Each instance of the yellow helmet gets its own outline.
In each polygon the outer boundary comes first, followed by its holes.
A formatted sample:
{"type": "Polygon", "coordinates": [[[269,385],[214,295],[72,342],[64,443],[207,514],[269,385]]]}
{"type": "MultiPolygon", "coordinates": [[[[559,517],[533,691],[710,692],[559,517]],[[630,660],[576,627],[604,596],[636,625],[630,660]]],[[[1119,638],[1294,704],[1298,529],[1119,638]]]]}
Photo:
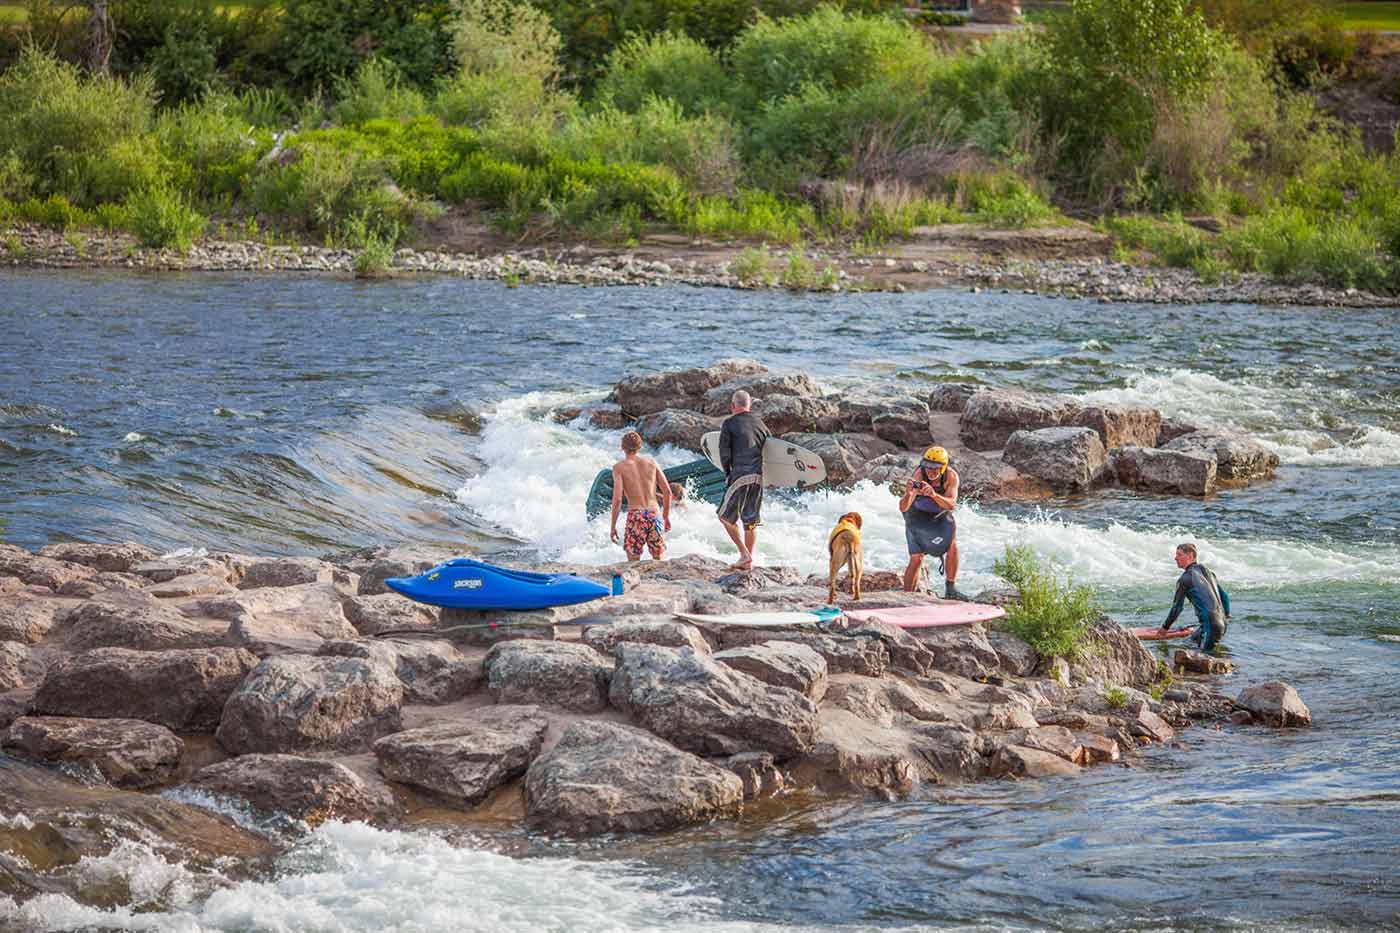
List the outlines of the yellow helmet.
{"type": "Polygon", "coordinates": [[[949,461],[949,456],[945,448],[941,446],[932,446],[925,450],[922,457],[923,464],[939,464],[938,472],[940,473],[947,469],[949,461]]]}

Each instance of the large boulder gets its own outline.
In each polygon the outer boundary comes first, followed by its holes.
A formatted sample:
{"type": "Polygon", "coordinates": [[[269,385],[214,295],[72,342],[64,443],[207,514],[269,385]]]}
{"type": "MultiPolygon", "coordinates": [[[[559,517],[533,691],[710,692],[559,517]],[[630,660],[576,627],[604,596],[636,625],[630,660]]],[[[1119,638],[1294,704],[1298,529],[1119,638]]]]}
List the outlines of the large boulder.
{"type": "MultiPolygon", "coordinates": [[[[1051,486],[1043,480],[1026,474],[998,459],[984,456],[968,450],[962,450],[954,453],[949,464],[959,477],[959,499],[990,501],[1001,500],[1029,500],[1045,498],[1053,494],[1051,486]]],[[[911,469],[899,482],[898,494],[902,494],[904,481],[913,473],[911,469]]]]}
{"type": "Polygon", "coordinates": [[[370,552],[359,562],[350,566],[360,577],[355,591],[361,596],[393,593],[383,582],[390,577],[411,577],[422,573],[460,554],[444,548],[414,546],[379,549],[370,552]]]}
{"type": "Polygon", "coordinates": [[[1106,452],[1098,434],[1093,429],[1078,427],[1053,427],[1013,432],[1007,441],[1003,456],[1005,463],[1056,488],[1068,490],[1085,490],[1102,477],[1106,463],[1106,452]]]}
{"type": "Polygon", "coordinates": [[[215,736],[222,747],[234,755],[253,752],[362,751],[380,736],[399,731],[404,689],[392,670],[378,663],[358,658],[282,655],[262,660],[228,699],[215,736]]]}
{"type": "MultiPolygon", "coordinates": [[[[824,658],[829,674],[848,673],[877,677],[885,673],[891,665],[891,653],[889,645],[879,635],[834,635],[816,634],[799,627],[784,629],[725,625],[721,626],[703,626],[712,643],[721,650],[771,641],[789,641],[805,645],[824,658]]],[[[822,602],[821,598],[805,602],[809,606],[822,602]]],[[[823,589],[821,597],[826,595],[823,589]]]]}
{"type": "Polygon", "coordinates": [[[46,763],[61,763],[93,768],[108,782],[117,787],[140,788],[167,783],[175,776],[185,744],[168,728],[139,720],[110,718],[102,719],[36,716],[20,718],[13,722],[0,741],[0,750],[15,756],[46,763]]]}
{"type": "Polygon", "coordinates": [[[607,708],[609,684],[613,671],[613,662],[587,645],[567,642],[519,640],[500,643],[491,649],[484,661],[488,687],[497,703],[534,704],[560,708],[582,713],[595,713],[607,708]]]}
{"type": "Polygon", "coordinates": [[[1133,633],[1108,617],[1101,617],[1090,624],[1087,634],[1087,648],[1079,653],[1071,664],[1071,674],[1076,681],[1134,687],[1142,689],[1150,685],[1159,675],[1158,660],[1133,633]]]}
{"type": "Polygon", "coordinates": [[[42,587],[57,593],[74,584],[94,578],[96,572],[85,566],[36,555],[16,546],[0,544],[0,577],[13,577],[28,585],[42,587]]]}
{"type": "Polygon", "coordinates": [[[752,360],[726,359],[707,367],[629,377],[618,383],[614,391],[615,400],[626,414],[634,418],[671,408],[698,409],[703,403],[707,392],[729,381],[740,377],[761,375],[767,372],[767,368],[752,360]]]}
{"type": "Polygon", "coordinates": [[[1126,487],[1156,493],[1198,496],[1210,495],[1216,488],[1217,462],[1212,454],[1200,452],[1127,446],[1113,450],[1110,471],[1118,483],[1126,487]]]}
{"type": "Polygon", "coordinates": [[[149,652],[120,648],[97,648],[75,656],[48,670],[33,700],[34,711],[40,714],[97,718],[132,718],[157,723],[178,732],[212,732],[218,724],[228,698],[258,662],[255,656],[239,648],[220,647],[149,652]]]}
{"type": "Polygon", "coordinates": [[[1200,426],[1176,417],[1165,417],[1162,421],[1157,438],[1153,444],[1148,446],[1164,447],[1172,441],[1181,436],[1194,433],[1201,430],[1200,426]]]}
{"type": "Polygon", "coordinates": [[[1074,775],[1080,772],[1080,767],[1052,752],[1018,745],[1008,745],[1000,748],[992,760],[989,772],[991,776],[1015,778],[1036,778],[1074,775]]]}
{"type": "Polygon", "coordinates": [[[1129,445],[1144,447],[1154,447],[1160,432],[1162,420],[1160,412],[1153,408],[1115,405],[1086,406],[1071,414],[1066,421],[1066,425],[1092,428],[1097,432],[1104,447],[1108,449],[1129,445]]]}
{"type": "Polygon", "coordinates": [[[205,573],[188,573],[178,575],[168,580],[150,583],[142,591],[159,599],[178,599],[194,597],[209,596],[233,591],[235,589],[225,578],[205,573]]]}
{"type": "Polygon", "coordinates": [[[790,765],[794,781],[801,786],[811,786],[832,793],[871,792],[887,798],[909,792],[922,782],[948,784],[979,779],[985,772],[985,764],[977,750],[977,736],[972,730],[955,723],[905,720],[898,725],[877,726],[846,710],[823,703],[817,738],[812,750],[790,765]]]}
{"type": "Polygon", "coordinates": [[[1312,722],[1310,712],[1294,688],[1280,681],[1272,681],[1242,690],[1235,701],[1238,706],[1248,711],[1256,718],[1269,725],[1280,727],[1309,726],[1312,722]]]}
{"type": "Polygon", "coordinates": [[[757,401],[753,404],[752,411],[761,417],[771,433],[781,435],[793,432],[819,432],[833,430],[839,425],[836,404],[824,398],[800,396],[775,396],[757,401]]]}
{"type": "Polygon", "coordinates": [[[1080,407],[1076,401],[1065,396],[1049,395],[1035,395],[1017,390],[1001,389],[977,393],[968,400],[959,421],[960,435],[964,444],[974,450],[982,451],[1002,449],[1013,433],[1023,430],[1034,430],[1062,425],[1080,407]]]}
{"type": "Polygon", "coordinates": [[[715,660],[773,686],[789,688],[819,703],[826,690],[827,684],[827,664],[823,657],[808,646],[794,642],[771,641],[749,646],[729,649],[713,655],[715,660]]]}
{"type": "Polygon", "coordinates": [[[400,732],[377,740],[372,747],[381,773],[390,780],[412,785],[459,804],[474,804],[485,798],[493,789],[524,774],[540,750],[549,722],[537,706],[504,705],[475,710],[458,720],[400,732]]]}
{"type": "Polygon", "coordinates": [[[0,692],[18,689],[38,682],[43,676],[45,665],[24,643],[9,641],[0,641],[0,692]]]}
{"type": "Polygon", "coordinates": [[[261,656],[286,652],[313,652],[323,640],[356,638],[358,634],[345,615],[340,592],[331,584],[311,583],[241,591],[237,593],[198,600],[184,611],[228,621],[228,643],[246,648],[261,656]]]}
{"type": "Polygon", "coordinates": [[[140,590],[110,590],[98,594],[69,612],[53,629],[52,634],[70,650],[79,651],[103,647],[116,647],[155,651],[176,648],[212,647],[225,642],[227,625],[189,619],[170,605],[140,590]]]}
{"type": "Polygon", "coordinates": [[[694,625],[669,620],[621,620],[607,624],[588,626],[584,629],[582,637],[583,643],[601,653],[612,654],[619,644],[627,642],[659,645],[676,648],[689,648],[701,654],[710,654],[709,645],[694,625]]]}
{"type": "Polygon", "coordinates": [[[954,382],[938,384],[931,391],[926,401],[931,412],[947,412],[961,414],[972,397],[980,392],[989,391],[988,387],[973,383],[954,382]]]}
{"type": "Polygon", "coordinates": [[[613,704],[646,728],[682,748],[702,754],[729,755],[745,751],[767,751],[782,759],[808,750],[816,728],[816,707],[806,696],[782,687],[773,687],[694,651],[631,643],[620,644],[610,695],[613,704]]]}
{"type": "Polygon", "coordinates": [[[360,635],[369,636],[396,629],[429,630],[438,625],[440,614],[437,608],[407,599],[396,593],[388,592],[371,595],[358,595],[345,597],[342,601],[342,607],[347,619],[360,635]]]}
{"type": "Polygon", "coordinates": [[[638,421],[637,430],[645,442],[654,446],[668,444],[699,453],[703,436],[707,433],[719,430],[722,423],[722,419],[680,409],[667,409],[642,416],[638,421]]]}
{"type": "Polygon", "coordinates": [[[934,653],[934,669],[977,681],[986,680],[1001,668],[1001,656],[988,640],[986,631],[981,624],[924,628],[914,633],[914,637],[934,653]]]}
{"type": "Polygon", "coordinates": [[[248,754],[207,766],[196,773],[187,786],[213,796],[238,799],[262,814],[285,814],[297,819],[319,821],[329,820],[373,822],[398,816],[402,810],[386,785],[364,778],[339,762],[281,754],[248,754]]]}
{"type": "Polygon", "coordinates": [[[931,444],[933,439],[930,433],[928,404],[921,399],[904,398],[871,417],[871,433],[903,449],[921,452],[931,444]]]}
{"type": "Polygon", "coordinates": [[[736,774],[676,748],[642,730],[609,722],[584,720],[570,725],[553,748],[537,758],[530,767],[525,780],[525,803],[528,823],[535,828],[577,834],[662,831],[736,813],[743,800],[743,783],[736,774]]]}
{"type": "Polygon", "coordinates": [[[75,542],[64,542],[43,547],[38,552],[40,556],[68,563],[80,565],[99,571],[115,573],[132,573],[137,565],[155,559],[157,555],[146,547],[130,542],[113,545],[92,544],[75,542]]]}
{"type": "Polygon", "coordinates": [[[821,458],[826,469],[827,481],[832,485],[843,486],[854,482],[861,467],[869,461],[895,451],[894,445],[871,434],[853,433],[835,435],[798,432],[783,433],[783,439],[807,449],[821,458]]]}
{"type": "Polygon", "coordinates": [[[460,699],[480,687],[485,677],[481,660],[466,657],[447,640],[407,640],[326,641],[317,651],[319,656],[354,657],[374,661],[394,671],[404,688],[406,702],[425,704],[442,704],[460,699]]]}
{"type": "Polygon", "coordinates": [[[1278,456],[1253,439],[1242,435],[1211,431],[1199,431],[1180,436],[1166,444],[1165,449],[1209,455],[1213,455],[1217,464],[1217,479],[1223,483],[1240,484],[1271,477],[1280,462],[1278,456]]]}
{"type": "Polygon", "coordinates": [[[53,627],[57,618],[69,611],[65,602],[27,593],[0,596],[0,639],[28,644],[33,644],[42,640],[53,627]]]}
{"type": "Polygon", "coordinates": [[[337,568],[322,560],[304,557],[284,557],[255,561],[246,568],[238,585],[238,589],[251,589],[269,587],[284,587],[333,582],[337,568]]]}
{"type": "Polygon", "coordinates": [[[906,402],[913,402],[912,410],[917,411],[919,404],[927,405],[922,399],[916,399],[909,388],[895,385],[873,387],[865,386],[850,387],[825,397],[837,405],[837,418],[841,431],[855,433],[873,433],[873,422],[876,416],[898,409],[906,402]]]}
{"type": "Polygon", "coordinates": [[[733,379],[705,392],[698,409],[709,416],[728,416],[731,412],[731,400],[734,392],[741,389],[748,391],[754,403],[764,402],[783,397],[792,398],[819,398],[821,394],[819,387],[807,374],[799,372],[788,374],[774,374],[770,373],[733,379]]]}

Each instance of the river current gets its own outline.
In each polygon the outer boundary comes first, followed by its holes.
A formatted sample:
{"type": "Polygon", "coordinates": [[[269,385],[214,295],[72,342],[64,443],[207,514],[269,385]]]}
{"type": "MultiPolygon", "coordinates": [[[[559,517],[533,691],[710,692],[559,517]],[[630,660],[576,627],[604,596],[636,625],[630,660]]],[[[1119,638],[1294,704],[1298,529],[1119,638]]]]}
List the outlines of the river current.
{"type": "MultiPolygon", "coordinates": [[[[0,510],[6,540],[33,548],[58,540],[137,540],[158,548],[311,554],[399,541],[456,545],[465,552],[598,563],[617,559],[604,523],[587,523],[582,504],[594,474],[614,459],[619,433],[551,421],[552,407],[601,397],[621,376],[744,355],[776,369],[804,369],[831,391],[858,384],[972,381],[1154,405],[1169,414],[1255,433],[1283,458],[1277,481],[1199,501],[1114,493],[1028,505],[962,505],[963,590],[977,591],[1006,543],[1029,543],[1096,587],[1116,618],[1146,625],[1164,616],[1176,575],[1171,546],[1192,539],[1233,596],[1229,649],[1242,668],[1225,689],[1281,678],[1297,687],[1315,716],[1311,731],[1185,730],[1181,748],[1152,751],[1138,768],[1100,768],[1078,779],[924,789],[902,802],[807,799],[664,837],[568,843],[499,830],[427,827],[402,833],[329,823],[286,853],[272,877],[244,882],[189,868],[134,840],[74,871],[128,884],[132,905],[98,910],[56,892],[20,905],[0,899],[0,929],[306,930],[919,928],[1006,929],[1290,929],[1400,927],[1400,310],[1114,305],[997,293],[803,296],[678,288],[538,288],[434,279],[365,284],[311,277],[0,272],[0,510]]],[[[766,505],[759,560],[818,570],[835,517],[854,508],[865,514],[866,567],[895,569],[902,561],[902,529],[884,489],[865,487],[779,498],[766,505]]],[[[678,514],[669,554],[728,555],[722,533],[703,504],[678,514]]],[[[694,456],[669,448],[656,453],[668,465],[694,456]]]]}

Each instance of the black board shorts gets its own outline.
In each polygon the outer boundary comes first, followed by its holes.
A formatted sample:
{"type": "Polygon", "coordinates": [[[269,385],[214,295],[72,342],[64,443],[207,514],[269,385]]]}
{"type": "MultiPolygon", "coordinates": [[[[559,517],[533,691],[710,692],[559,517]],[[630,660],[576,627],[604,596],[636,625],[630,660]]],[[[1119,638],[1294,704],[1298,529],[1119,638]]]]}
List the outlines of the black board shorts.
{"type": "Polygon", "coordinates": [[[952,545],[956,529],[954,517],[952,511],[944,511],[937,513],[923,511],[911,507],[904,514],[906,529],[906,541],[909,555],[924,554],[935,557],[943,557],[952,545]]]}
{"type": "Polygon", "coordinates": [[[720,518],[732,524],[741,524],[747,529],[752,529],[761,524],[761,509],[763,493],[762,476],[757,474],[752,474],[734,478],[727,487],[724,498],[716,511],[720,518]]]}

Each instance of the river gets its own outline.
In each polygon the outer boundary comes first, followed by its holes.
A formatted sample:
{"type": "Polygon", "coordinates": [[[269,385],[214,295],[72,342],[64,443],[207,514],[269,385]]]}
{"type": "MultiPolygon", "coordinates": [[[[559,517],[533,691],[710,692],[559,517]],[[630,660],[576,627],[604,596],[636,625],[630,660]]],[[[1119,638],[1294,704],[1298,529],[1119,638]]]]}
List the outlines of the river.
{"type": "MultiPolygon", "coordinates": [[[[1281,678],[1298,688],[1316,720],[1309,731],[1187,729],[1180,749],[1153,750],[1136,769],[1101,768],[1079,779],[925,789],[900,802],[806,799],[665,837],[568,843],[499,830],[424,827],[403,833],[330,823],[287,852],[270,878],[236,881],[173,863],[136,839],[79,872],[127,879],[132,904],[102,911],[57,893],[20,905],[0,900],[0,927],[195,930],[942,928],[989,929],[1292,929],[1400,927],[1400,312],[1235,306],[1140,306],[961,291],[827,296],[673,288],[536,288],[431,278],[361,283],[321,278],[0,271],[0,509],[7,541],[31,547],[65,539],[136,540],[171,552],[188,547],[306,555],[393,541],[444,543],[488,554],[600,563],[617,557],[603,526],[586,522],[582,503],[594,473],[613,459],[619,433],[552,423],[552,406],[601,397],[623,375],[745,355],[776,369],[804,369],[831,391],[860,383],[974,381],[1155,405],[1167,413],[1256,433],[1283,458],[1277,481],[1199,501],[1110,492],[1038,505],[963,505],[964,590],[976,592],[1007,543],[1029,543],[1099,589],[1106,607],[1130,625],[1161,620],[1176,576],[1171,546],[1191,539],[1231,593],[1235,615],[1227,643],[1242,670],[1225,689],[1281,678]]],[[[898,567],[903,538],[887,491],[865,487],[782,498],[766,509],[759,561],[817,570],[835,517],[854,508],[866,515],[866,567],[898,567]]],[[[669,553],[727,554],[722,533],[703,505],[678,515],[669,553]]],[[[663,449],[666,464],[694,457],[663,449]]]]}

